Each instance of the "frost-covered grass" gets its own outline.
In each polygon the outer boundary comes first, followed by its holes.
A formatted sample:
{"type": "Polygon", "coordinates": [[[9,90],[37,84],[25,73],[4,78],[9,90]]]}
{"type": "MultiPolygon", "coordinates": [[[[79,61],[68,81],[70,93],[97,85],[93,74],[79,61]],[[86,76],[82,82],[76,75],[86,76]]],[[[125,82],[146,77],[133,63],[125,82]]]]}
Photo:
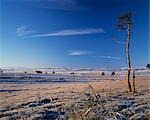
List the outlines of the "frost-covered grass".
{"type": "Polygon", "coordinates": [[[145,120],[150,118],[150,114],[149,112],[150,108],[149,95],[149,76],[148,71],[144,72],[140,72],[136,74],[136,93],[133,95],[128,95],[127,90],[126,82],[119,76],[124,75],[122,72],[116,72],[116,76],[111,77],[110,72],[106,72],[105,76],[101,76],[101,71],[74,71],[73,70],[74,74],[69,74],[73,71],[70,72],[60,73],[51,74],[53,73],[44,74],[40,74],[26,73],[28,74],[20,73],[4,73],[0,74],[0,119],[4,120],[11,119],[29,119],[33,120],[42,119],[52,120],[58,119],[87,120],[92,119],[99,120],[106,120],[110,119],[115,120],[140,120],[138,119],[145,120]]]}

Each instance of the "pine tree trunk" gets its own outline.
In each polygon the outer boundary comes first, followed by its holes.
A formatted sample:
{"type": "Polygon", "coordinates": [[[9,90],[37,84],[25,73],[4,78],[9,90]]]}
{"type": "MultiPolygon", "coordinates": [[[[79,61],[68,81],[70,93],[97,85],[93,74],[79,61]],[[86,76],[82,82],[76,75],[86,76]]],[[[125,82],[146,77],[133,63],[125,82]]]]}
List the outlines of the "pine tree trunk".
{"type": "Polygon", "coordinates": [[[128,71],[127,76],[127,80],[128,88],[128,92],[131,93],[132,91],[130,81],[130,77],[131,65],[129,52],[130,38],[130,17],[129,20],[127,32],[127,36],[126,49],[126,57],[128,66],[128,70],[127,73],[128,71]]]}

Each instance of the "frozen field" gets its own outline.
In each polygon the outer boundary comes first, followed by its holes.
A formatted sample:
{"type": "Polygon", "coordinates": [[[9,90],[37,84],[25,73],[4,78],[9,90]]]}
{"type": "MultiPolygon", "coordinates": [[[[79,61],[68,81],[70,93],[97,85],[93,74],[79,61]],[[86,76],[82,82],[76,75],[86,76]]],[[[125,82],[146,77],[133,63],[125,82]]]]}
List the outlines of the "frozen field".
{"type": "Polygon", "coordinates": [[[51,71],[46,72],[45,70],[42,74],[37,74],[32,71],[25,73],[23,71],[17,72],[4,71],[4,73],[0,73],[0,119],[5,120],[13,119],[32,120],[51,120],[60,119],[79,120],[83,119],[85,120],[96,119],[109,120],[107,119],[116,120],[148,120],[150,117],[149,87],[150,75],[150,71],[146,70],[140,70],[136,72],[136,93],[133,95],[128,95],[126,82],[124,80],[125,75],[125,71],[116,71],[114,76],[110,75],[113,71],[57,71],[53,75],[51,71]],[[102,72],[106,74],[102,76],[102,72]]]}
{"type": "MultiPolygon", "coordinates": [[[[56,71],[53,75],[52,71],[48,71],[44,70],[42,72],[44,73],[34,73],[36,72],[32,70],[25,73],[24,71],[5,71],[2,73],[0,73],[0,82],[3,83],[14,83],[18,84],[25,83],[23,84],[32,83],[52,83],[57,82],[55,83],[62,82],[60,83],[69,82],[94,82],[104,80],[124,80],[126,73],[126,71],[102,71],[99,70],[95,71],[81,71],[77,70],[67,71],[69,70],[63,71],[60,70],[56,71]],[[112,72],[115,72],[115,75],[112,75],[112,72]],[[102,72],[105,74],[103,75],[102,76],[102,72]]],[[[148,70],[139,70],[137,71],[136,72],[136,79],[146,79],[149,77],[150,71],[148,70]]],[[[132,74],[131,72],[131,76],[132,78],[132,74]]]]}

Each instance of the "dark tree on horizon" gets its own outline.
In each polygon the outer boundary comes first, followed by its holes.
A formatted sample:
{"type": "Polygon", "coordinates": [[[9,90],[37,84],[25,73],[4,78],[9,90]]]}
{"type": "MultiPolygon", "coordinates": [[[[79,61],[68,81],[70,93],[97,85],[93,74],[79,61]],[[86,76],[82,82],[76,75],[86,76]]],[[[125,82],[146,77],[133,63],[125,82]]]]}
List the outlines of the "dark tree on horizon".
{"type": "Polygon", "coordinates": [[[147,64],[146,67],[148,69],[150,69],[150,64],[147,64]]]}

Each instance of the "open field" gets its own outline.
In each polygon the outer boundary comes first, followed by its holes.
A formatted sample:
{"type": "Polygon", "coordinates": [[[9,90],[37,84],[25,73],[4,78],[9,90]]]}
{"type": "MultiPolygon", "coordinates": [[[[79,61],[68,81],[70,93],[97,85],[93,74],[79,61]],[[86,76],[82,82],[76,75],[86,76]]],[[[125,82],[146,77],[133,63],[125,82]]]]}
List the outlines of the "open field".
{"type": "Polygon", "coordinates": [[[110,75],[111,72],[107,72],[104,76],[101,75],[101,71],[92,72],[78,71],[73,74],[67,73],[45,74],[36,74],[30,73],[26,74],[22,73],[0,73],[0,80],[1,81],[0,88],[0,119],[4,120],[11,119],[30,119],[36,120],[45,119],[49,120],[62,119],[70,119],[75,120],[86,119],[84,120],[93,119],[102,119],[106,120],[110,119],[115,120],[134,120],[138,119],[143,120],[148,120],[150,117],[149,109],[150,111],[150,105],[149,98],[150,100],[149,91],[150,71],[142,72],[141,71],[136,73],[136,93],[133,95],[128,95],[126,82],[124,80],[124,72],[116,72],[115,76],[110,75]]]}

